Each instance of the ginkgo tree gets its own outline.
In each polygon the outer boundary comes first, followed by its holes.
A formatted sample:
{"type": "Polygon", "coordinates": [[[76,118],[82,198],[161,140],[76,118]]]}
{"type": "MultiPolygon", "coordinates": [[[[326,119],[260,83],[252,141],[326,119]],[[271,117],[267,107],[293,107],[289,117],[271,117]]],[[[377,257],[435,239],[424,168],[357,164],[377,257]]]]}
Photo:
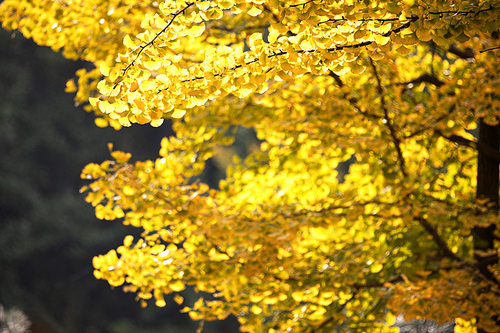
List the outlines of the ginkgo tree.
{"type": "Polygon", "coordinates": [[[95,276],[136,295],[145,306],[150,298],[159,306],[165,306],[164,295],[174,293],[176,302],[184,302],[179,293],[189,285],[208,296],[183,307],[193,320],[214,320],[236,315],[244,332],[395,332],[394,317],[433,319],[439,323],[456,320],[455,332],[500,332],[500,305],[498,243],[500,75],[499,40],[500,1],[424,0],[291,0],[137,1],[133,0],[4,0],[0,7],[0,18],[5,29],[16,29],[39,44],[59,50],[68,58],[94,62],[95,69],[77,71],[78,81],[69,80],[67,88],[87,110],[96,113],[96,125],[118,128],[136,123],[160,126],[165,118],[172,118],[176,136],[162,139],[158,160],[130,163],[128,153],[111,150],[112,160],[86,166],[81,176],[92,181],[84,190],[99,219],[123,219],[123,223],[144,229],[139,239],[127,235],[122,246],[94,258],[95,276]],[[254,127],[261,146],[243,161],[235,160],[216,190],[196,180],[219,146],[231,144],[234,126],[254,127]],[[350,166],[345,178],[338,175],[338,166],[349,160],[350,166]]]}

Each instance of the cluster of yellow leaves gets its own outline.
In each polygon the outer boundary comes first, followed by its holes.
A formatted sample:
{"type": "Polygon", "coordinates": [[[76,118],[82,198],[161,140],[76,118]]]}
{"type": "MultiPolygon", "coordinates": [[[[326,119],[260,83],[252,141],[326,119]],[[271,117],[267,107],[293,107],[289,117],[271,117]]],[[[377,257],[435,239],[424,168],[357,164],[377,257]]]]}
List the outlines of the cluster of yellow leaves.
{"type": "MultiPolygon", "coordinates": [[[[474,3],[467,1],[401,1],[262,1],[229,0],[217,1],[96,1],[46,0],[33,3],[29,1],[7,0],[2,3],[0,18],[7,29],[19,29],[26,37],[32,37],[37,43],[50,46],[56,50],[64,48],[64,56],[92,61],[100,71],[80,72],[78,102],[82,103],[90,97],[89,110],[94,110],[100,117],[96,124],[103,126],[110,124],[117,129],[135,122],[160,126],[166,116],[181,117],[186,110],[231,94],[242,98],[266,88],[270,79],[292,80],[308,73],[322,75],[332,71],[340,75],[350,70],[354,73],[362,73],[366,67],[359,55],[367,55],[376,60],[383,58],[385,53],[392,49],[406,56],[419,41],[431,41],[441,46],[453,42],[465,42],[479,33],[490,33],[498,28],[498,9],[493,1],[474,3]],[[105,78],[97,84],[99,73],[105,78]]],[[[72,81],[68,90],[77,89],[72,81]]]]}
{"type": "MultiPolygon", "coordinates": [[[[133,123],[161,125],[165,117],[173,116],[176,137],[164,138],[158,160],[129,163],[130,154],[112,151],[113,160],[86,166],[81,177],[91,180],[86,200],[96,208],[97,218],[111,220],[123,217],[125,224],[145,229],[140,239],[126,237],[122,246],[94,259],[95,276],[147,300],[153,298],[158,306],[165,306],[164,294],[180,292],[188,285],[214,296],[215,300],[199,300],[183,309],[194,319],[216,320],[235,314],[246,332],[320,332],[334,329],[373,332],[393,332],[394,315],[445,321],[457,318],[457,332],[473,332],[475,325],[491,333],[499,329],[491,322],[491,314],[499,313],[498,288],[480,275],[474,265],[470,229],[499,222],[498,215],[488,209],[487,202],[475,201],[476,145],[473,132],[479,119],[496,126],[500,117],[500,63],[495,50],[500,44],[494,33],[499,26],[500,1],[332,1],[227,0],[221,1],[49,1],[5,0],[0,6],[0,18],[5,28],[18,30],[38,43],[61,49],[66,56],[94,62],[95,70],[78,72],[78,86],[71,80],[66,89],[77,93],[76,100],[98,114],[98,126],[128,127],[133,123]],[[201,172],[217,146],[230,144],[229,130],[235,126],[254,127],[261,149],[228,169],[217,190],[192,180],[201,172]],[[338,175],[337,168],[348,160],[352,163],[347,175],[338,175]]],[[[500,274],[499,265],[490,268],[497,278],[500,274]]]]}
{"type": "MultiPolygon", "coordinates": [[[[364,3],[316,3],[312,1],[305,4],[273,1],[266,4],[247,2],[191,2],[177,1],[163,3],[154,17],[146,17],[141,24],[147,31],[135,36],[125,36],[124,43],[128,53],[119,53],[114,66],[110,70],[105,64],[100,71],[107,78],[99,83],[98,90],[106,100],[98,108],[127,127],[132,122],[149,123],[157,127],[169,111],[174,118],[184,111],[230,94],[242,98],[267,88],[269,80],[293,80],[307,73],[322,75],[331,71],[340,75],[350,70],[356,74],[364,72],[366,65],[358,58],[362,54],[367,54],[377,60],[384,57],[383,53],[393,49],[406,56],[420,40],[432,40],[439,45],[445,44],[454,39],[465,41],[479,31],[494,31],[497,26],[493,8],[481,10],[465,2],[455,9],[456,15],[447,20],[438,20],[444,15],[449,16],[450,5],[440,4],[434,7],[423,4],[404,2],[397,7],[390,3],[373,3],[367,7],[364,3]],[[269,32],[266,39],[261,32],[247,33],[243,30],[239,39],[227,38],[228,45],[217,39],[218,46],[211,45],[209,32],[204,34],[204,29],[214,29],[214,20],[223,20],[226,15],[231,19],[231,23],[225,22],[224,28],[231,32],[246,24],[250,19],[265,26],[269,32]],[[476,29],[463,28],[469,23],[476,29]]],[[[93,107],[100,101],[94,100],[93,107]]]]}

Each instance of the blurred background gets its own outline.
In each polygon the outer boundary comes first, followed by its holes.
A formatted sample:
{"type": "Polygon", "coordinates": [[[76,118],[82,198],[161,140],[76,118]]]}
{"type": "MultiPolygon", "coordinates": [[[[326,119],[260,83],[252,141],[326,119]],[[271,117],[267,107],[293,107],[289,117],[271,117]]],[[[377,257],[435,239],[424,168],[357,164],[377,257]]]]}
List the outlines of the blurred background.
{"type": "MultiPolygon", "coordinates": [[[[121,245],[125,234],[138,234],[141,230],[121,225],[119,221],[102,221],[95,218],[93,208],[83,200],[85,196],[77,191],[86,183],[80,179],[81,169],[90,162],[99,163],[109,158],[108,142],[114,143],[114,149],[131,152],[133,161],[155,159],[158,155],[161,138],[173,134],[169,122],[158,128],[137,125],[117,131],[111,128],[101,129],[94,125],[94,116],[73,105],[73,94],[64,93],[66,81],[74,76],[75,70],[89,65],[65,59],[48,48],[38,46],[21,35],[0,30],[0,332],[19,333],[29,328],[33,333],[72,332],[92,333],[105,332],[121,333],[196,332],[199,323],[191,321],[187,314],[179,313],[180,307],[171,298],[163,309],[152,304],[143,310],[132,294],[126,294],[119,288],[112,290],[106,281],[94,279],[91,261],[93,257],[121,245]]],[[[206,323],[203,332],[239,332],[235,317],[222,322],[206,323]]],[[[219,179],[224,176],[223,168],[210,161],[202,180],[212,186],[217,186],[219,179]]],[[[182,294],[189,304],[201,296],[189,290],[182,294]]],[[[245,156],[244,140],[237,140],[237,152],[245,156]]],[[[241,130],[239,136],[254,136],[250,130],[241,130]]]]}

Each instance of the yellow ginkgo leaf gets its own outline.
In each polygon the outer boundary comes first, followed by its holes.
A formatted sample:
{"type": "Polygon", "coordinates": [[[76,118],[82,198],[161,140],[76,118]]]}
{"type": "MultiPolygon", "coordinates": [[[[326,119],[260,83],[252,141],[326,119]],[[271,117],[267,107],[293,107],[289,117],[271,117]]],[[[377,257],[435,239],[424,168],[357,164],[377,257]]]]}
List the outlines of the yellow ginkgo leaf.
{"type": "Polygon", "coordinates": [[[202,35],[205,30],[205,23],[203,22],[200,24],[195,24],[191,26],[191,27],[187,29],[187,34],[190,36],[194,37],[198,37],[202,35]]]}
{"type": "Polygon", "coordinates": [[[162,125],[164,121],[164,120],[162,117],[161,119],[157,119],[151,120],[150,125],[153,127],[158,127],[162,125]]]}
{"type": "Polygon", "coordinates": [[[370,267],[370,272],[372,273],[376,273],[380,272],[383,268],[383,265],[380,263],[373,263],[370,267]]]}
{"type": "Polygon", "coordinates": [[[107,114],[113,112],[115,109],[114,105],[109,103],[108,101],[100,101],[97,103],[99,108],[102,112],[107,114]]]}
{"type": "Polygon", "coordinates": [[[182,118],[186,112],[185,110],[178,109],[174,109],[174,111],[172,113],[172,118],[182,118]]]}
{"type": "Polygon", "coordinates": [[[109,76],[110,70],[110,68],[105,64],[107,63],[103,62],[100,65],[100,70],[101,74],[105,76],[109,76]]]}
{"type": "Polygon", "coordinates": [[[145,68],[151,71],[155,71],[159,69],[162,64],[162,62],[160,61],[144,61],[143,64],[145,68]]]}
{"type": "Polygon", "coordinates": [[[253,16],[257,16],[261,14],[262,13],[262,9],[255,6],[253,6],[247,11],[248,15],[253,16]]]}
{"type": "Polygon", "coordinates": [[[169,288],[177,292],[181,291],[185,289],[185,285],[179,280],[177,280],[172,283],[172,282],[168,284],[169,288]]]}
{"type": "Polygon", "coordinates": [[[127,48],[132,49],[136,48],[136,44],[134,43],[129,35],[125,35],[125,37],[123,39],[123,43],[127,48]]]}

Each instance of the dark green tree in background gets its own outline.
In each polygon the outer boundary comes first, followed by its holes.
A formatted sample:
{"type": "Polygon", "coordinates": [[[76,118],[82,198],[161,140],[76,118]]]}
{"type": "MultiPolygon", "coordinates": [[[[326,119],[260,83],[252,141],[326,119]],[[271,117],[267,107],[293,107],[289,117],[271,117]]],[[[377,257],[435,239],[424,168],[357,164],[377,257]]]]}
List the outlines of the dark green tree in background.
{"type": "MultiPolygon", "coordinates": [[[[36,46],[33,42],[0,29],[0,148],[0,301],[7,309],[17,307],[27,314],[33,323],[32,332],[187,332],[195,332],[198,325],[187,320],[187,315],[178,315],[179,306],[173,301],[164,309],[155,308],[141,309],[133,295],[113,292],[106,282],[96,280],[92,275],[91,259],[94,255],[119,244],[125,235],[131,232],[126,227],[97,220],[92,207],[85,203],[78,191],[82,184],[79,177],[81,168],[90,161],[100,161],[110,155],[105,142],[114,142],[116,147],[134,151],[134,157],[143,159],[156,157],[159,146],[160,138],[172,134],[169,125],[154,129],[149,126],[138,126],[117,132],[110,128],[102,129],[94,126],[94,116],[74,107],[73,96],[64,93],[65,82],[84,64],[68,60],[48,49],[36,46]]],[[[230,322],[224,324],[224,331],[238,331],[230,322]]],[[[211,331],[208,324],[204,330],[211,331]]],[[[214,165],[211,171],[218,172],[214,165]]]]}

